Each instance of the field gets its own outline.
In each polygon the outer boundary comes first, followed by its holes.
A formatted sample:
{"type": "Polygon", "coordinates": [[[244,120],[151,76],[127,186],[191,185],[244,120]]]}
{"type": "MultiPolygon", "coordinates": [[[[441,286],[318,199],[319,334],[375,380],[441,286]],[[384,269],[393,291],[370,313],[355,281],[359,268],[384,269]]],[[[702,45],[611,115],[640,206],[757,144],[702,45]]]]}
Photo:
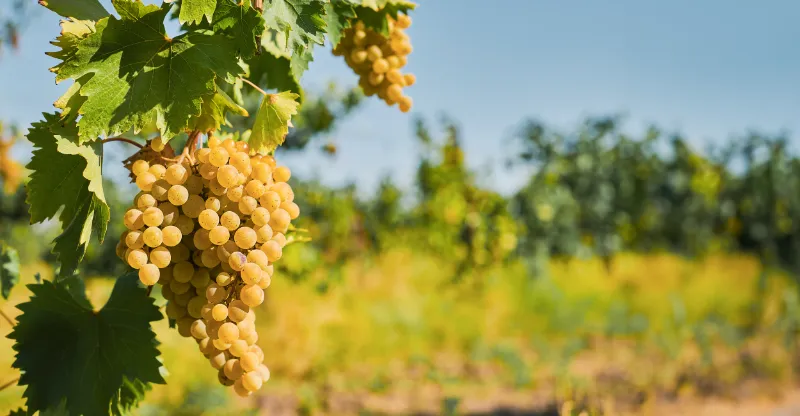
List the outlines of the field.
{"type": "MultiPolygon", "coordinates": [[[[241,400],[216,383],[216,375],[190,340],[181,337],[162,320],[156,325],[169,385],[156,386],[137,411],[138,415],[309,414],[577,414],[585,408],[596,414],[673,414],[691,409],[718,414],[786,406],[799,400],[791,389],[794,379],[794,340],[783,340],[792,309],[797,307],[796,289],[783,275],[773,274],[762,280],[758,263],[749,257],[715,255],[696,263],[670,255],[618,255],[608,273],[600,261],[551,262],[549,277],[530,279],[519,264],[487,269],[464,284],[453,285],[445,278],[452,266],[433,257],[397,248],[371,260],[351,261],[344,266],[342,280],[322,291],[320,284],[327,280],[326,270],[315,270],[308,279],[297,283],[276,277],[259,314],[259,345],[265,350],[273,378],[257,397],[241,400]]],[[[88,289],[94,305],[99,308],[109,295],[113,280],[98,278],[89,280],[88,289]]],[[[0,392],[0,414],[21,404],[22,388],[12,387],[0,392]]],[[[1,339],[0,367],[9,368],[13,356],[9,339],[1,339]]],[[[37,271],[50,276],[48,265],[25,266],[26,280],[37,271]]],[[[27,288],[15,290],[9,304],[18,304],[28,296],[27,288]]],[[[7,305],[2,310],[12,316],[19,312],[7,305]]]]}

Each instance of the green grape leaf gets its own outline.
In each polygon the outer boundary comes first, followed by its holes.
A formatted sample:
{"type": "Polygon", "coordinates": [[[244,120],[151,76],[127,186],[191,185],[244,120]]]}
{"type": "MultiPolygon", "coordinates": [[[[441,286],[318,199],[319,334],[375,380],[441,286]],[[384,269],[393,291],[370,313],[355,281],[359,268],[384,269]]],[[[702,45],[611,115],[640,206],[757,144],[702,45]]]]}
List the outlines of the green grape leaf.
{"type": "Polygon", "coordinates": [[[99,20],[110,15],[106,9],[102,6],[98,0],[39,0],[39,4],[64,17],[87,20],[99,20]]]}
{"type": "Polygon", "coordinates": [[[44,113],[45,120],[33,124],[27,137],[35,147],[32,159],[26,167],[32,171],[30,180],[27,186],[28,195],[26,201],[30,206],[31,223],[38,223],[54,217],[63,206],[59,219],[63,228],[63,233],[56,238],[54,250],[61,264],[61,276],[71,275],[85,254],[86,248],[93,230],[101,242],[104,238],[110,214],[110,210],[104,196],[101,171],[102,147],[99,143],[93,146],[77,144],[77,127],[74,122],[62,123],[58,115],[44,113]]]}
{"type": "Polygon", "coordinates": [[[338,45],[341,39],[343,31],[351,26],[351,20],[355,18],[356,14],[352,4],[348,1],[332,1],[325,4],[325,19],[327,28],[328,38],[334,48],[338,45]]]}
{"type": "Polygon", "coordinates": [[[361,6],[355,8],[357,19],[361,21],[368,27],[385,36],[389,36],[389,26],[388,17],[396,19],[399,13],[407,14],[409,11],[414,9],[416,5],[414,3],[403,1],[394,1],[368,0],[363,2],[361,6]]]}
{"type": "Polygon", "coordinates": [[[179,18],[179,22],[182,24],[190,23],[191,24],[198,24],[202,22],[204,18],[208,20],[209,24],[212,20],[217,4],[217,0],[182,0],[180,7],[179,18]]]}
{"type": "Polygon", "coordinates": [[[296,115],[299,106],[297,94],[289,92],[282,92],[275,94],[267,94],[262,101],[255,119],[253,128],[248,142],[251,148],[257,152],[270,152],[274,150],[283,143],[287,134],[291,116],[296,115]]]}
{"type": "Polygon", "coordinates": [[[20,262],[17,250],[0,241],[0,293],[4,299],[8,299],[11,289],[19,282],[20,268],[20,262]]]}
{"type": "Polygon", "coordinates": [[[123,415],[143,398],[151,383],[165,383],[160,371],[156,338],[150,323],[163,318],[153,300],[139,284],[136,273],[129,273],[117,279],[109,300],[100,311],[94,312],[84,295],[80,300],[60,283],[47,282],[27,285],[33,294],[30,300],[17,306],[22,312],[14,329],[7,337],[14,341],[15,359],[13,366],[21,371],[19,385],[27,386],[23,394],[29,413],[55,407],[65,401],[65,409],[72,415],[123,415]]]}
{"type": "Polygon", "coordinates": [[[213,97],[204,97],[200,115],[191,117],[190,125],[194,129],[204,132],[214,131],[219,129],[221,125],[230,125],[225,116],[228,111],[244,116],[249,116],[248,112],[242,107],[237,104],[223,91],[219,90],[213,97]]]}
{"type": "Polygon", "coordinates": [[[27,416],[28,414],[28,412],[23,408],[19,408],[19,409],[13,410],[7,415],[9,416],[27,416]]]}
{"type": "Polygon", "coordinates": [[[395,10],[403,8],[406,10],[415,8],[416,4],[412,2],[404,0],[351,0],[353,1],[361,6],[373,9],[373,10],[378,11],[388,9],[395,9],[395,10]]]}
{"type": "Polygon", "coordinates": [[[219,0],[213,16],[213,28],[215,32],[228,34],[232,36],[236,43],[239,55],[245,58],[249,58],[255,54],[258,47],[256,37],[262,34],[265,29],[265,21],[261,14],[251,6],[249,1],[245,1],[240,3],[236,3],[231,0],[219,0]]]}
{"type": "Polygon", "coordinates": [[[219,78],[231,83],[242,70],[237,63],[235,42],[229,37],[203,30],[191,31],[170,39],[166,34],[164,19],[169,10],[169,4],[159,7],[130,0],[111,1],[121,18],[108,17],[96,23],[94,32],[82,38],[76,47],[58,52],[63,62],[53,68],[57,81],[80,78],[83,82],[79,92],[85,99],[79,110],[79,143],[91,141],[102,135],[118,135],[132,129],[136,133],[147,127],[154,119],[163,139],[167,140],[185,130],[190,116],[200,114],[203,97],[213,95],[217,90],[215,80],[219,78]],[[82,77],[92,74],[84,83],[82,77]]]}
{"type": "Polygon", "coordinates": [[[266,52],[253,57],[248,62],[250,70],[250,74],[249,79],[266,90],[285,91],[290,91],[299,95],[299,102],[303,101],[303,92],[298,80],[292,73],[290,69],[290,59],[282,56],[277,56],[270,51],[264,51],[266,52]]]}
{"type": "Polygon", "coordinates": [[[323,17],[325,12],[325,2],[318,0],[269,0],[265,4],[264,13],[267,30],[272,30],[274,35],[263,36],[268,39],[276,39],[274,47],[282,49],[281,53],[291,58],[291,72],[298,80],[313,59],[312,53],[314,44],[323,45],[326,22],[323,17]]]}

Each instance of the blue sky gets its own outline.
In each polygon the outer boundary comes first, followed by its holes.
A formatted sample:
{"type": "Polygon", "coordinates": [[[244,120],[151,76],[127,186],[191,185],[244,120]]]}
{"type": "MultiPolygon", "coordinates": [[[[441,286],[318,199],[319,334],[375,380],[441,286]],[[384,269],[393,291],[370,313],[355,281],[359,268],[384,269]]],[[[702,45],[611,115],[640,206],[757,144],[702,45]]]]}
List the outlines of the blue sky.
{"type": "MultiPolygon", "coordinates": [[[[417,75],[418,83],[407,91],[415,99],[413,112],[434,121],[444,112],[460,123],[469,163],[481,172],[483,182],[507,193],[525,181],[524,172],[503,170],[501,162],[511,151],[505,142],[525,117],[535,117],[561,129],[573,127],[587,115],[626,114],[630,131],[638,131],[652,121],[669,130],[683,132],[698,144],[727,140],[752,128],[773,133],[784,131],[800,133],[800,25],[796,25],[800,2],[785,0],[758,2],[731,2],[722,0],[655,2],[617,0],[612,2],[511,0],[422,0],[409,31],[415,48],[407,69],[417,75]]],[[[353,180],[370,190],[383,174],[392,174],[398,182],[408,187],[416,166],[419,149],[412,135],[411,117],[372,99],[329,137],[341,150],[335,160],[314,151],[287,159],[286,163],[302,176],[319,175],[329,185],[353,180]]],[[[54,48],[47,43],[58,34],[58,18],[46,10],[39,8],[23,37],[20,51],[0,58],[0,119],[11,120],[24,127],[37,120],[68,84],[56,86],[48,68],[56,62],[43,53],[54,48]]],[[[354,85],[356,78],[342,61],[321,48],[303,82],[308,88],[322,87],[331,79],[343,85],[354,85]]]]}

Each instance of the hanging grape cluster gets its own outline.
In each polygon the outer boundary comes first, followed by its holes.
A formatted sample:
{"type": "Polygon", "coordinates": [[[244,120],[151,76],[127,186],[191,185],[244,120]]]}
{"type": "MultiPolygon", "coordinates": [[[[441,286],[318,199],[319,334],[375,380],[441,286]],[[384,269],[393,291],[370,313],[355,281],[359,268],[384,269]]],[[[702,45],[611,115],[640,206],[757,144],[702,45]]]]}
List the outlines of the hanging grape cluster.
{"type": "MultiPolygon", "coordinates": [[[[181,336],[195,338],[200,350],[218,372],[219,383],[232,386],[237,394],[244,397],[259,389],[269,378],[269,369],[263,364],[264,354],[257,344],[254,309],[264,301],[264,290],[270,285],[274,262],[280,259],[291,220],[299,216],[299,207],[293,202],[294,194],[287,181],[292,174],[287,167],[277,166],[273,156],[249,155],[247,143],[210,137],[207,148],[202,148],[181,163],[151,164],[144,160],[137,160],[130,166],[140,193],[135,197],[134,206],[127,210],[124,217],[125,231],[117,248],[117,255],[138,272],[140,280],[147,286],[159,284],[166,300],[166,315],[175,321],[181,336]]],[[[164,149],[156,140],[152,150],[164,149]]]]}
{"type": "Polygon", "coordinates": [[[411,26],[411,19],[408,15],[398,14],[397,19],[388,18],[390,33],[387,37],[365,26],[363,22],[357,21],[352,28],[346,29],[343,33],[341,41],[333,51],[335,55],[344,57],[345,61],[360,77],[359,83],[366,96],[376,95],[391,106],[397,104],[402,112],[409,112],[413,103],[411,97],[403,94],[403,88],[414,84],[416,79],[413,74],[403,74],[400,70],[407,64],[407,57],[413,50],[409,37],[404,30],[411,26]]]}
{"type": "MultiPolygon", "coordinates": [[[[3,187],[3,192],[10,194],[16,192],[18,187],[22,180],[23,169],[21,164],[12,159],[11,154],[11,148],[14,144],[15,138],[13,137],[9,139],[0,138],[0,181],[2,181],[3,187]]],[[[0,131],[2,131],[2,126],[0,126],[0,131]]]]}

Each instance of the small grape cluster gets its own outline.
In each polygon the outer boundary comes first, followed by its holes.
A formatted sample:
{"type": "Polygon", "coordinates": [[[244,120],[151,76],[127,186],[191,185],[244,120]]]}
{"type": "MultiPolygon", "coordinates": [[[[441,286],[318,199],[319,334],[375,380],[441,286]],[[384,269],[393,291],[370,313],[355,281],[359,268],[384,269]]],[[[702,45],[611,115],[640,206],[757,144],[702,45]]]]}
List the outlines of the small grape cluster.
{"type": "Polygon", "coordinates": [[[390,36],[387,37],[365,26],[362,21],[357,21],[352,28],[346,29],[343,33],[341,41],[333,51],[334,55],[343,56],[346,62],[360,77],[359,83],[366,96],[377,95],[390,106],[397,104],[402,112],[409,112],[413,103],[411,97],[403,94],[402,88],[415,84],[416,77],[412,74],[402,74],[400,70],[407,64],[407,57],[413,50],[409,37],[404,30],[411,26],[411,17],[399,13],[396,20],[389,17],[390,36]]]}
{"type": "Polygon", "coordinates": [[[269,378],[269,369],[263,364],[264,353],[257,343],[254,309],[264,301],[264,289],[269,287],[274,269],[273,263],[281,258],[291,220],[299,215],[293,192],[287,181],[292,174],[287,167],[277,166],[273,156],[251,155],[246,143],[210,137],[207,148],[202,148],[181,163],[151,164],[144,160],[136,160],[131,167],[140,192],[124,216],[125,231],[116,252],[131,267],[138,270],[140,280],[147,286],[159,284],[165,299],[167,316],[176,321],[178,331],[182,336],[196,339],[200,350],[218,372],[219,383],[232,386],[237,394],[244,397],[259,389],[269,378]]]}

